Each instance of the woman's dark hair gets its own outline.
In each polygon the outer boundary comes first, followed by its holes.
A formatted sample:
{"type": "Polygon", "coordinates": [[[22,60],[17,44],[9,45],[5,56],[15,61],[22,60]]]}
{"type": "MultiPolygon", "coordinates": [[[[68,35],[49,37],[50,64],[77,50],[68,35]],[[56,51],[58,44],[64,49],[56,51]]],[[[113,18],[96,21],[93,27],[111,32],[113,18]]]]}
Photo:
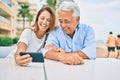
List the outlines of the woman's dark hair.
{"type": "Polygon", "coordinates": [[[47,31],[45,32],[48,33],[54,29],[55,27],[55,25],[56,21],[55,23],[56,19],[55,14],[51,7],[47,6],[43,6],[39,11],[36,17],[35,24],[34,23],[35,29],[36,32],[38,29],[38,22],[37,24],[38,20],[38,19],[40,15],[43,11],[48,11],[50,13],[51,17],[50,16],[51,19],[49,27],[47,31]]]}

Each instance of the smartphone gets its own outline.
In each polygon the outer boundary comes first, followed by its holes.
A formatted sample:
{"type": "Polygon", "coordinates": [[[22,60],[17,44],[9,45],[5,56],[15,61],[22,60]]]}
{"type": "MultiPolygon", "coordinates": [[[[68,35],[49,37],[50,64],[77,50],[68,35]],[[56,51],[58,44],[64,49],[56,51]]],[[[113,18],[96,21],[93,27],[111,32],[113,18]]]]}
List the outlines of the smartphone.
{"type": "Polygon", "coordinates": [[[36,52],[21,52],[20,55],[22,56],[28,54],[32,57],[32,62],[42,62],[43,63],[44,62],[44,58],[42,53],[36,52]]]}

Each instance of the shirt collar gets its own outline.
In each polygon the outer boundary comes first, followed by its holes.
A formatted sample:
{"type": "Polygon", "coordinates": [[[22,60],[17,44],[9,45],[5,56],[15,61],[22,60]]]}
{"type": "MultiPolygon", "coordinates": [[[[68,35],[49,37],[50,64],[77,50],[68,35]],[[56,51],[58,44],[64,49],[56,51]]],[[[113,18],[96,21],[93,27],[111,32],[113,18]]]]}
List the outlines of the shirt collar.
{"type": "Polygon", "coordinates": [[[80,27],[79,25],[81,24],[79,23],[76,28],[75,31],[78,31],[80,27]]]}

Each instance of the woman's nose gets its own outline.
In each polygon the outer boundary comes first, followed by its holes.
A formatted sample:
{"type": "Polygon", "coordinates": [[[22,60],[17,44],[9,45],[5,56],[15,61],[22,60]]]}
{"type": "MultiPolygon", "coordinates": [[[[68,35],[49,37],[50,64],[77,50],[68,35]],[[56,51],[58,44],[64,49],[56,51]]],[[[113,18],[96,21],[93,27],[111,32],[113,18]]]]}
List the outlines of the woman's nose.
{"type": "Polygon", "coordinates": [[[43,23],[46,24],[47,22],[47,20],[43,20],[43,23]]]}

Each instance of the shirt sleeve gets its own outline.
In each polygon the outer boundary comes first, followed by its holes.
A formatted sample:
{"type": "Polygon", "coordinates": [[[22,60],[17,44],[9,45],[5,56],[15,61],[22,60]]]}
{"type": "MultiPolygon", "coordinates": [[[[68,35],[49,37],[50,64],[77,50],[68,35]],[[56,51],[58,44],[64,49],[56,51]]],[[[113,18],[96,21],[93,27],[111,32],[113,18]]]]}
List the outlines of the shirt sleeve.
{"type": "Polygon", "coordinates": [[[84,43],[84,47],[81,51],[85,53],[89,58],[90,59],[95,59],[96,57],[96,44],[94,30],[90,27],[89,27],[86,32],[85,40],[84,43]]]}
{"type": "Polygon", "coordinates": [[[29,29],[25,29],[22,33],[19,39],[18,43],[20,42],[24,42],[27,46],[28,44],[29,36],[30,34],[30,30],[29,29]]]}

